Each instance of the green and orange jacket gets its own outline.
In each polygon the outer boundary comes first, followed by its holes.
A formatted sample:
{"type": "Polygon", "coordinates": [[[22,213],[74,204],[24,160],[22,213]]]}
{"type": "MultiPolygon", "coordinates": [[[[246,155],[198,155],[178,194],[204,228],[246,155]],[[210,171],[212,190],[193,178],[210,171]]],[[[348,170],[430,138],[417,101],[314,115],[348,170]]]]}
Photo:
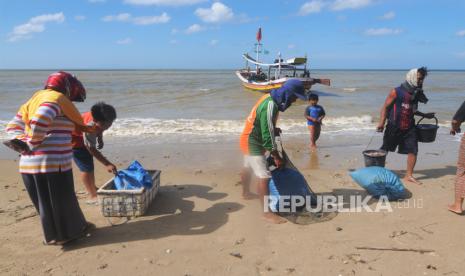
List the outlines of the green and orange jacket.
{"type": "Polygon", "coordinates": [[[245,126],[240,138],[240,147],[244,155],[251,155],[253,156],[262,155],[267,151],[272,151],[276,150],[275,134],[274,133],[275,127],[278,117],[278,107],[269,94],[262,96],[252,109],[246,121],[245,126]]]}

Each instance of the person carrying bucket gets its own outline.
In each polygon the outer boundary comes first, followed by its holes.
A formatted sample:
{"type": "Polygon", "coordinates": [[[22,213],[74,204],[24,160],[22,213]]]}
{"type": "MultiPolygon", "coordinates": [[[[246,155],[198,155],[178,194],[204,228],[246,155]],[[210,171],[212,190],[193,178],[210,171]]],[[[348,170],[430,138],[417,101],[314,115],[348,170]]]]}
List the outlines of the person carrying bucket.
{"type": "Polygon", "coordinates": [[[408,155],[407,160],[407,168],[404,180],[413,183],[422,184],[413,177],[413,171],[417,160],[418,146],[418,139],[416,129],[414,115],[421,116],[430,119],[434,118],[435,113],[423,113],[417,110],[419,102],[426,104],[428,100],[423,91],[423,83],[428,73],[426,66],[409,70],[406,76],[406,81],[396,88],[392,89],[386,99],[384,104],[381,109],[380,121],[377,127],[377,132],[384,132],[382,150],[394,152],[398,146],[398,153],[408,155]],[[386,119],[388,121],[385,129],[386,119]]]}
{"type": "MultiPolygon", "coordinates": [[[[305,90],[303,84],[300,80],[290,79],[283,86],[277,89],[273,90],[268,94],[262,96],[254,106],[246,120],[244,129],[240,138],[240,147],[244,157],[244,167],[241,173],[241,177],[243,188],[243,199],[252,199],[253,197],[249,190],[249,187],[252,171],[259,180],[258,187],[259,198],[264,205],[265,196],[269,196],[269,190],[268,186],[271,178],[271,174],[266,165],[265,153],[269,152],[274,159],[276,165],[279,169],[284,166],[284,162],[278,152],[277,144],[275,140],[275,134],[280,131],[276,126],[279,111],[283,112],[288,108],[296,101],[297,97],[303,100],[306,100],[305,90]]],[[[273,223],[283,223],[287,221],[268,210],[264,212],[264,218],[273,223]]]]}

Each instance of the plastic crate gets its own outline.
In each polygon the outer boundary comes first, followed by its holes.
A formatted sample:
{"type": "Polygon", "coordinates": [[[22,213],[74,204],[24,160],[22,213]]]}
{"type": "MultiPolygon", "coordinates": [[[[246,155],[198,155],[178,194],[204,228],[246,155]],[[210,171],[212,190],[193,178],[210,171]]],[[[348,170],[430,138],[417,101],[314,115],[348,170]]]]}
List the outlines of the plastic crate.
{"type": "Polygon", "coordinates": [[[160,187],[160,179],[161,171],[157,170],[148,170],[152,177],[153,186],[149,189],[144,187],[136,190],[116,190],[113,179],[111,179],[105,183],[102,187],[98,189],[97,194],[99,203],[103,216],[108,217],[133,217],[142,216],[146,211],[151,202],[153,201],[160,187]]]}

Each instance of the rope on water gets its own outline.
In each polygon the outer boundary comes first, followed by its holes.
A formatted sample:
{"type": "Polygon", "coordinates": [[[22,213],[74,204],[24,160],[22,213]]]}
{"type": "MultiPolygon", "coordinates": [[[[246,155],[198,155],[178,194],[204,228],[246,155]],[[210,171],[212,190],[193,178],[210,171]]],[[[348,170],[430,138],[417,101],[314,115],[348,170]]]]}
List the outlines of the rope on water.
{"type": "Polygon", "coordinates": [[[162,100],[156,101],[146,102],[130,105],[121,106],[117,106],[117,109],[120,110],[125,110],[135,107],[147,105],[152,104],[162,104],[176,101],[182,99],[180,100],[192,97],[203,96],[207,96],[218,92],[216,91],[212,91],[208,93],[200,93],[188,95],[177,97],[173,99],[166,100],[162,100]]]}

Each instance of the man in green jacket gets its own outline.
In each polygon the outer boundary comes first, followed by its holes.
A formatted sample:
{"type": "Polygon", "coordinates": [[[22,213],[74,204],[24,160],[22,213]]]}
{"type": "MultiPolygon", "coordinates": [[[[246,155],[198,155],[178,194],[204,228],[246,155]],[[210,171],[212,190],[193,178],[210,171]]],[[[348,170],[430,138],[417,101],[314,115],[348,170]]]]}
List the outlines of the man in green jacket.
{"type": "MultiPolygon", "coordinates": [[[[277,167],[280,168],[284,165],[282,158],[278,153],[275,138],[275,134],[279,131],[276,127],[279,111],[283,112],[295,102],[297,97],[306,100],[305,90],[302,82],[298,80],[290,79],[280,88],[273,90],[269,94],[262,96],[252,109],[246,121],[240,140],[241,149],[244,155],[244,169],[242,170],[241,177],[243,185],[243,198],[248,199],[253,198],[250,193],[249,189],[251,174],[252,171],[259,180],[258,187],[258,191],[262,204],[266,205],[265,196],[269,195],[268,184],[271,178],[271,174],[266,165],[265,153],[269,152],[273,158],[277,167]]],[[[283,223],[287,221],[271,212],[267,206],[264,209],[264,217],[269,221],[273,223],[283,223]]]]}

